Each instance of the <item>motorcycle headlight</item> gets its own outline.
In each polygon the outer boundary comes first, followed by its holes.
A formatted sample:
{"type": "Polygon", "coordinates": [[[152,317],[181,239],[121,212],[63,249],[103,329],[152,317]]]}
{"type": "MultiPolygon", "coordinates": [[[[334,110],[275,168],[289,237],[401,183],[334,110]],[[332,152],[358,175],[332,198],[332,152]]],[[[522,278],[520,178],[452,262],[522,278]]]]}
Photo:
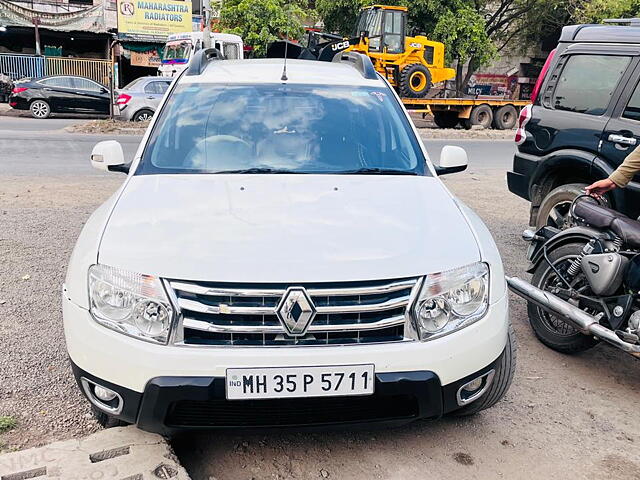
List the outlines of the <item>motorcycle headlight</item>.
{"type": "Polygon", "coordinates": [[[460,329],[482,318],[488,309],[489,297],[489,266],[485,263],[479,262],[467,266],[444,272],[432,274],[425,277],[421,290],[414,304],[412,315],[414,330],[419,340],[423,341],[439,337],[460,329]]]}
{"type": "Polygon", "coordinates": [[[163,344],[167,343],[173,315],[173,311],[164,289],[159,279],[155,277],[127,271],[103,265],[94,265],[89,268],[88,278],[89,288],[90,310],[93,317],[97,322],[108,328],[146,341],[163,344]]]}

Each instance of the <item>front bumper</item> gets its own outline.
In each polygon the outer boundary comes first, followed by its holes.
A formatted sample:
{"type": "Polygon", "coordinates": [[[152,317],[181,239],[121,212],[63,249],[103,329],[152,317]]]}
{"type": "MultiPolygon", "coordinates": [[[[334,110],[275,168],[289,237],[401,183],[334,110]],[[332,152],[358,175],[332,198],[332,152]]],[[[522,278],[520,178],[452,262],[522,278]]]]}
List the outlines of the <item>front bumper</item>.
{"type": "Polygon", "coordinates": [[[419,419],[434,419],[460,408],[457,401],[457,391],[466,383],[496,368],[499,359],[466,377],[443,387],[437,375],[429,371],[398,372],[376,374],[375,394],[368,396],[321,397],[259,400],[226,400],[225,395],[225,377],[158,377],[149,381],[143,393],[139,393],[95,377],[72,363],[74,375],[80,387],[83,378],[117,392],[124,402],[122,412],[115,417],[147,431],[167,435],[186,430],[243,428],[243,429],[295,427],[318,428],[340,425],[399,425],[419,419]]]}
{"type": "Polygon", "coordinates": [[[341,423],[405,422],[420,418],[436,418],[459,407],[455,397],[460,386],[492,368],[507,344],[508,326],[507,296],[492,304],[483,319],[455,333],[427,342],[412,341],[374,344],[292,347],[196,347],[156,345],[126,336],[101,326],[92,319],[89,312],[64,297],[63,308],[65,335],[76,378],[82,377],[115,391],[123,398],[124,408],[118,417],[146,430],[164,433],[187,428],[318,425],[341,423]],[[225,373],[227,368],[258,367],[283,367],[354,364],[374,364],[376,379],[375,395],[363,397],[327,397],[294,399],[225,401],[225,373]],[[302,419],[297,412],[306,412],[302,419]]]}
{"type": "Polygon", "coordinates": [[[539,163],[539,159],[535,156],[517,152],[514,156],[513,167],[513,171],[507,171],[507,183],[509,191],[528,201],[531,201],[531,182],[539,163]]]}

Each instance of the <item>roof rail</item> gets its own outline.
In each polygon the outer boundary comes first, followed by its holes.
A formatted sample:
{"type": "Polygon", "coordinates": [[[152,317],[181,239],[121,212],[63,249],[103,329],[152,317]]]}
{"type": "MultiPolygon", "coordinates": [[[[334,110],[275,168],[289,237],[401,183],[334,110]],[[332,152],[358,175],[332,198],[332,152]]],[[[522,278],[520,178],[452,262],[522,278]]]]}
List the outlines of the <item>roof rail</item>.
{"type": "Polygon", "coordinates": [[[208,48],[206,49],[202,49],[196,52],[195,53],[189,64],[186,75],[188,76],[199,75],[203,73],[209,62],[213,60],[224,60],[225,58],[220,50],[213,48],[208,48]]]}
{"type": "Polygon", "coordinates": [[[349,64],[358,70],[362,75],[366,79],[374,80],[378,78],[377,73],[369,57],[361,53],[350,51],[352,52],[339,52],[333,57],[332,62],[349,64]]]}
{"type": "Polygon", "coordinates": [[[603,20],[603,23],[608,24],[615,24],[627,26],[640,26],[640,18],[624,18],[622,19],[607,19],[603,20]]]}

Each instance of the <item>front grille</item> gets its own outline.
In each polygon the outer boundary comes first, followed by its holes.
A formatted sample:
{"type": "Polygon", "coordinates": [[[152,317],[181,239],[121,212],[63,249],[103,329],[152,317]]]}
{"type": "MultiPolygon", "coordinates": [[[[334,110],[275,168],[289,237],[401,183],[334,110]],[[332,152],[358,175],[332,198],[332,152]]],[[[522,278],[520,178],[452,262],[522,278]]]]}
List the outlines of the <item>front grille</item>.
{"type": "Polygon", "coordinates": [[[361,397],[338,397],[250,400],[235,401],[222,399],[200,401],[186,400],[173,403],[169,409],[165,423],[171,427],[224,427],[317,425],[354,422],[363,422],[412,418],[418,416],[418,404],[416,398],[410,395],[378,396],[374,395],[361,397]]]}
{"type": "Polygon", "coordinates": [[[205,282],[189,282],[173,280],[168,282],[174,293],[181,315],[175,341],[180,345],[253,346],[328,345],[391,342],[404,340],[405,313],[418,279],[401,279],[382,281],[330,283],[293,285],[297,287],[304,287],[315,307],[317,314],[303,336],[291,337],[276,315],[276,309],[290,285],[238,284],[217,284],[205,282]]]}

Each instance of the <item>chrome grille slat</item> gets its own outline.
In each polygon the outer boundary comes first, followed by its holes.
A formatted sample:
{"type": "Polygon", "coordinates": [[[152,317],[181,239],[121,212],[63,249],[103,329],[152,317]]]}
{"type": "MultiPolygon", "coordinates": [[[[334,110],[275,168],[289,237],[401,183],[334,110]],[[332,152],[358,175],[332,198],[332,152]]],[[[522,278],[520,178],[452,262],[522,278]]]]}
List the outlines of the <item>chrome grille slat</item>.
{"type": "Polygon", "coordinates": [[[195,283],[191,283],[176,281],[170,281],[169,283],[173,289],[199,295],[222,296],[255,297],[280,297],[285,293],[286,289],[253,289],[249,288],[245,289],[209,287],[200,285],[195,283]]]}
{"type": "MultiPolygon", "coordinates": [[[[267,315],[275,313],[275,308],[269,307],[250,307],[221,304],[218,306],[211,306],[194,300],[183,298],[179,298],[178,303],[181,309],[202,313],[221,314],[267,315]]],[[[351,305],[325,306],[316,306],[316,310],[318,314],[338,314],[351,313],[374,312],[384,311],[406,306],[409,299],[409,294],[403,297],[375,304],[364,304],[358,303],[351,305]]]]}
{"type": "MultiPolygon", "coordinates": [[[[169,281],[171,287],[177,290],[199,295],[218,296],[261,297],[280,297],[285,293],[286,289],[270,289],[209,287],[193,283],[177,281],[169,281]]],[[[415,279],[392,282],[388,284],[377,286],[336,288],[308,288],[307,293],[311,296],[338,296],[361,295],[370,295],[388,293],[411,288],[415,283],[415,279]]]]}
{"type": "MultiPolygon", "coordinates": [[[[188,317],[184,317],[183,327],[196,330],[223,333],[258,333],[285,334],[286,332],[282,326],[268,326],[257,324],[255,326],[239,325],[225,325],[215,324],[188,317]]],[[[400,315],[374,322],[349,324],[317,325],[312,325],[306,330],[310,333],[321,332],[363,331],[389,327],[402,324],[405,320],[404,315],[400,315]]]]}
{"type": "Polygon", "coordinates": [[[267,315],[274,314],[274,308],[268,307],[247,307],[222,304],[218,306],[212,306],[193,300],[179,297],[178,304],[181,309],[202,313],[219,314],[233,314],[256,315],[267,315]]]}
{"type": "Polygon", "coordinates": [[[180,316],[173,339],[177,345],[261,346],[334,345],[387,342],[405,340],[406,312],[416,294],[421,281],[413,279],[323,284],[247,284],[216,284],[212,282],[192,282],[181,280],[166,280],[165,285],[171,292],[170,296],[178,308],[180,316]],[[316,313],[310,325],[299,336],[293,337],[279,320],[276,311],[284,295],[291,290],[305,290],[316,313]]]}

